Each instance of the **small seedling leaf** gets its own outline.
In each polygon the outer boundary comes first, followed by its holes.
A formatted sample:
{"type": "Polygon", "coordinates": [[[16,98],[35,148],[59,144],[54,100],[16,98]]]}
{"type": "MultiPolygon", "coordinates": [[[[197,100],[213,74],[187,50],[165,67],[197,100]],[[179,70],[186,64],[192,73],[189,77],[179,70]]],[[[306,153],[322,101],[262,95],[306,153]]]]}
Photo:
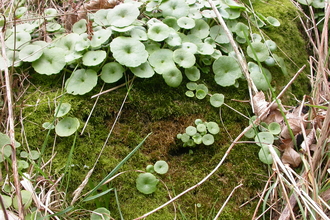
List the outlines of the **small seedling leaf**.
{"type": "Polygon", "coordinates": [[[54,116],[57,117],[62,117],[67,114],[70,110],[71,108],[71,104],[67,103],[61,103],[60,105],[55,108],[55,111],[54,116]]]}
{"type": "Polygon", "coordinates": [[[79,119],[70,117],[65,117],[57,123],[55,127],[55,131],[58,136],[65,137],[69,136],[76,132],[80,125],[79,119]]]}
{"type": "Polygon", "coordinates": [[[141,175],[140,173],[136,180],[136,186],[138,190],[142,193],[146,194],[150,194],[154,192],[157,188],[157,185],[159,181],[153,174],[149,173],[142,173],[141,175]]]}
{"type": "Polygon", "coordinates": [[[211,96],[210,101],[211,105],[215,107],[218,107],[222,106],[223,102],[224,104],[224,95],[222,94],[216,93],[211,96]]]}
{"type": "Polygon", "coordinates": [[[156,173],[157,172],[159,174],[164,174],[168,172],[169,166],[166,161],[161,160],[157,161],[154,165],[154,169],[156,173]]]}

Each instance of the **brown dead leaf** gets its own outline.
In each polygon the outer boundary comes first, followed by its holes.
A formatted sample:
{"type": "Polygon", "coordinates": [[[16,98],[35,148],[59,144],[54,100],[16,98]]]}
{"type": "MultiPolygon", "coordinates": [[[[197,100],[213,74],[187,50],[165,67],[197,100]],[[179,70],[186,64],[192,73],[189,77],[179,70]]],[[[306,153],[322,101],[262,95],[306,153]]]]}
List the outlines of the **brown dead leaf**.
{"type": "MultiPolygon", "coordinates": [[[[267,107],[269,103],[265,100],[265,96],[263,92],[261,90],[254,95],[252,99],[254,108],[254,112],[256,116],[259,116],[264,113],[267,109],[267,107]]],[[[266,115],[265,113],[263,118],[260,119],[262,120],[268,115],[269,111],[269,109],[267,113],[266,111],[266,115]]]]}
{"type": "Polygon", "coordinates": [[[305,128],[306,124],[305,119],[306,114],[302,114],[300,111],[300,107],[296,107],[292,112],[288,112],[286,115],[287,121],[288,121],[289,127],[288,126],[284,123],[283,124],[281,135],[282,138],[286,139],[291,137],[290,135],[289,128],[292,130],[294,136],[295,135],[302,131],[302,124],[305,128]]]}
{"type": "Polygon", "coordinates": [[[298,167],[299,166],[301,162],[301,158],[299,153],[298,153],[292,148],[286,148],[284,151],[284,152],[281,159],[284,164],[289,164],[294,167],[298,167]]]}
{"type": "Polygon", "coordinates": [[[294,146],[294,144],[291,138],[287,138],[289,139],[281,139],[280,141],[281,143],[279,145],[279,150],[284,151],[285,151],[285,149],[289,148],[293,148],[294,146]]]}
{"type": "Polygon", "coordinates": [[[306,131],[307,135],[305,140],[301,143],[301,150],[304,152],[306,152],[311,149],[311,146],[315,139],[315,130],[313,129],[306,131]]]}

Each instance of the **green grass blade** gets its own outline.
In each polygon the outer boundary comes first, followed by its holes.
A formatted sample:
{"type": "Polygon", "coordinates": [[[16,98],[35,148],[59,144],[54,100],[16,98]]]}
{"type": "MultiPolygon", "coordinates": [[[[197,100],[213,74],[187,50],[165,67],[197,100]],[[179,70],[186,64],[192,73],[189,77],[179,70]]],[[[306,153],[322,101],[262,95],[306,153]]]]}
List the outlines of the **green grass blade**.
{"type": "Polygon", "coordinates": [[[111,188],[109,189],[108,189],[96,195],[90,196],[84,199],[84,201],[90,201],[100,197],[106,194],[114,189],[115,188],[111,188]]]}
{"type": "Polygon", "coordinates": [[[103,185],[105,182],[113,176],[128,159],[134,155],[134,154],[142,145],[149,136],[152,133],[149,133],[134,149],[119,163],[117,165],[100,183],[95,187],[94,187],[88,195],[81,201],[85,201],[86,197],[87,198],[103,185]]]}

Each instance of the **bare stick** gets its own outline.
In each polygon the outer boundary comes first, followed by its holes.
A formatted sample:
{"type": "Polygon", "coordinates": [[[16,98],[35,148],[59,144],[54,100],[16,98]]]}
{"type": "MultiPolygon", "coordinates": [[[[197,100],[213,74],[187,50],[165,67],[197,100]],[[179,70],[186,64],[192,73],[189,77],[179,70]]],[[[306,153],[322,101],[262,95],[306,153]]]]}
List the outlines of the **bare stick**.
{"type": "Polygon", "coordinates": [[[4,60],[5,66],[4,72],[5,74],[5,80],[6,92],[8,108],[9,133],[9,135],[11,143],[12,153],[11,157],[12,161],[12,166],[14,181],[15,188],[18,202],[18,206],[19,218],[22,220],[24,220],[24,207],[23,209],[21,194],[19,176],[17,166],[17,161],[16,157],[15,144],[14,122],[14,119],[12,95],[10,79],[7,59],[6,52],[5,48],[6,48],[4,40],[4,36],[5,28],[3,28],[0,34],[0,38],[2,47],[2,56],[4,60]]]}
{"type": "Polygon", "coordinates": [[[221,213],[224,208],[228,202],[235,190],[244,185],[242,184],[241,184],[237,186],[231,191],[230,195],[229,195],[224,203],[215,217],[214,220],[217,220],[221,213]]]}

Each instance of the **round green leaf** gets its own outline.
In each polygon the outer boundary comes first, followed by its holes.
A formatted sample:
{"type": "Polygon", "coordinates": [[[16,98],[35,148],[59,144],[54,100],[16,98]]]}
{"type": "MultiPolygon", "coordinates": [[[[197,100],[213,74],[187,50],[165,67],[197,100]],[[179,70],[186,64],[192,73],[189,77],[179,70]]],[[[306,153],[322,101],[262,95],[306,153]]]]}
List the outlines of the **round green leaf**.
{"type": "Polygon", "coordinates": [[[97,74],[94,70],[90,69],[84,70],[86,69],[81,69],[74,71],[71,76],[67,79],[66,84],[66,89],[69,94],[78,95],[82,95],[90,91],[96,86],[98,77],[97,78],[97,74]]]}
{"type": "Polygon", "coordinates": [[[45,17],[47,21],[49,21],[53,20],[56,16],[57,14],[57,10],[53,8],[48,8],[44,10],[44,13],[46,17],[45,17]]]}
{"type": "Polygon", "coordinates": [[[325,8],[325,4],[326,6],[325,2],[327,1],[323,0],[313,0],[312,5],[314,8],[325,8]]]}
{"type": "Polygon", "coordinates": [[[169,16],[166,17],[166,18],[162,20],[163,22],[163,23],[172,28],[176,31],[178,31],[180,28],[178,24],[177,23],[177,18],[169,16]]]}
{"type": "Polygon", "coordinates": [[[23,61],[28,62],[32,62],[40,58],[43,53],[42,48],[41,46],[35,45],[28,45],[24,47],[23,47],[21,51],[19,53],[19,58],[23,61]]]}
{"type": "Polygon", "coordinates": [[[110,23],[107,17],[108,17],[109,9],[99,9],[101,10],[97,10],[94,15],[94,22],[99,25],[102,26],[109,26],[110,24],[110,23]]]}
{"type": "Polygon", "coordinates": [[[190,136],[192,136],[196,134],[197,132],[197,131],[196,127],[192,126],[188,126],[186,129],[186,133],[190,136]]]}
{"type": "Polygon", "coordinates": [[[51,130],[55,128],[54,124],[49,122],[46,122],[42,124],[42,127],[48,130],[49,128],[51,130]]]}
{"type": "Polygon", "coordinates": [[[229,39],[226,34],[222,26],[218,25],[214,25],[216,26],[211,27],[210,31],[210,35],[212,39],[216,41],[216,42],[221,44],[225,44],[229,43],[229,39]]]}
{"type": "Polygon", "coordinates": [[[116,27],[125,27],[130,25],[136,20],[140,13],[140,12],[137,5],[136,4],[128,3],[125,3],[117,5],[112,9],[110,9],[108,13],[107,18],[110,24],[116,27]]]}
{"type": "Polygon", "coordinates": [[[168,172],[169,167],[166,161],[161,160],[157,161],[154,165],[154,169],[156,173],[157,172],[159,174],[164,174],[168,172]]]}
{"type": "Polygon", "coordinates": [[[191,30],[191,34],[192,34],[200,38],[201,39],[203,39],[209,36],[210,28],[208,24],[206,23],[207,22],[201,19],[197,19],[199,20],[195,20],[195,28],[194,26],[191,30]]]}
{"type": "Polygon", "coordinates": [[[12,204],[12,198],[10,196],[4,195],[0,195],[4,205],[5,209],[9,208],[12,204]]]}
{"type": "Polygon", "coordinates": [[[272,145],[274,141],[274,137],[272,133],[268,132],[259,132],[255,137],[255,141],[258,146],[265,146],[267,147],[268,145],[272,145]]]}
{"type": "Polygon", "coordinates": [[[247,52],[248,56],[257,61],[263,62],[264,61],[268,58],[269,54],[269,52],[266,45],[260,42],[255,42],[251,43],[247,48],[247,52]],[[254,54],[255,52],[255,56],[254,54]]]}
{"type": "Polygon", "coordinates": [[[187,17],[180,17],[177,21],[178,26],[184,29],[191,29],[195,27],[195,20],[191,18],[187,17]]]}
{"type": "Polygon", "coordinates": [[[268,128],[269,132],[273,134],[274,135],[278,135],[281,131],[281,125],[279,123],[275,122],[271,122],[268,126],[268,128]]]}
{"type": "Polygon", "coordinates": [[[182,40],[180,36],[177,32],[174,31],[170,31],[169,34],[168,38],[164,41],[169,45],[173,47],[178,46],[180,46],[182,44],[182,40]]]}
{"type": "Polygon", "coordinates": [[[102,67],[101,76],[100,76],[103,81],[107,83],[112,83],[116,82],[123,77],[123,74],[125,70],[119,63],[113,62],[111,62],[106,64],[102,67]]]}
{"type": "Polygon", "coordinates": [[[19,18],[22,17],[27,10],[27,8],[25,7],[20,7],[16,9],[15,12],[15,18],[19,18]]]}
{"type": "Polygon", "coordinates": [[[270,88],[268,82],[270,83],[272,79],[271,73],[266,69],[264,68],[262,68],[263,74],[259,68],[257,69],[259,70],[255,70],[250,72],[250,76],[254,83],[258,90],[259,89],[264,91],[270,88]],[[265,77],[266,74],[267,80],[265,77]]]}
{"type": "Polygon", "coordinates": [[[190,90],[196,90],[197,86],[197,83],[193,82],[188,82],[186,85],[186,87],[190,90]]]}
{"type": "Polygon", "coordinates": [[[200,79],[200,72],[198,68],[195,66],[191,66],[193,67],[187,68],[185,70],[185,74],[187,78],[191,81],[196,81],[200,79]]]}
{"type": "MultiPolygon", "coordinates": [[[[25,209],[29,208],[32,202],[32,193],[29,191],[25,190],[21,190],[21,195],[22,201],[24,208],[25,209]]],[[[18,202],[17,195],[15,195],[13,199],[13,206],[17,211],[18,209],[18,202]]]]}
{"type": "Polygon", "coordinates": [[[218,133],[219,133],[220,129],[217,123],[215,122],[207,122],[206,126],[209,133],[213,134],[214,135],[218,133]]]}
{"type": "Polygon", "coordinates": [[[159,181],[153,174],[149,173],[142,173],[141,175],[140,173],[136,180],[136,186],[138,190],[142,193],[146,194],[150,194],[154,192],[157,188],[157,185],[159,181]]]}
{"type": "Polygon", "coordinates": [[[195,144],[201,144],[202,142],[202,135],[198,133],[197,133],[192,137],[192,141],[193,140],[195,144]]]}
{"type": "Polygon", "coordinates": [[[185,94],[186,96],[191,98],[195,96],[194,92],[192,91],[186,91],[185,94]]]}
{"type": "Polygon", "coordinates": [[[9,50],[5,53],[7,53],[7,57],[9,66],[12,66],[17,67],[21,65],[22,63],[22,62],[19,58],[19,53],[16,51],[9,50]]]}
{"type": "Polygon", "coordinates": [[[65,52],[63,49],[56,47],[52,47],[54,48],[44,48],[43,53],[40,58],[32,62],[32,66],[37,73],[49,75],[58,73],[63,69],[66,64],[65,59],[65,55],[64,57],[65,52]]]}
{"type": "Polygon", "coordinates": [[[276,51],[277,47],[276,43],[274,41],[270,40],[266,40],[265,43],[265,44],[271,52],[272,52],[276,51]]]}
{"type": "Polygon", "coordinates": [[[59,31],[62,27],[61,25],[55,22],[49,22],[51,23],[47,23],[46,26],[46,31],[51,33],[59,31]]]}
{"type": "Polygon", "coordinates": [[[72,30],[73,32],[77,34],[81,34],[86,32],[87,30],[87,21],[84,19],[82,19],[78,21],[74,24],[73,23],[72,30]]]}
{"type": "MultiPolygon", "coordinates": [[[[1,152],[0,153],[0,162],[4,161],[3,160],[3,156],[8,157],[10,157],[12,153],[12,149],[10,145],[11,144],[11,140],[10,139],[7,135],[0,132],[0,146],[2,146],[3,147],[1,152]]],[[[15,148],[20,147],[20,143],[19,143],[15,141],[15,148]]]]}
{"type": "Polygon", "coordinates": [[[159,74],[163,74],[164,71],[174,69],[172,68],[176,68],[175,64],[172,58],[173,54],[173,51],[168,49],[160,49],[150,54],[149,58],[149,62],[151,66],[153,66],[155,71],[159,74]]]}
{"type": "Polygon", "coordinates": [[[136,39],[142,41],[148,40],[148,35],[147,37],[146,29],[143,27],[137,26],[133,28],[130,32],[131,37],[136,39]]]}
{"type": "Polygon", "coordinates": [[[18,160],[17,162],[17,166],[18,170],[26,169],[30,166],[29,165],[25,160],[18,160]]]}
{"type": "Polygon", "coordinates": [[[160,10],[162,11],[163,17],[170,16],[178,18],[186,16],[189,14],[189,7],[185,0],[170,0],[168,1],[162,2],[162,3],[159,7],[160,10]]]}
{"type": "Polygon", "coordinates": [[[151,40],[158,42],[165,40],[169,35],[169,28],[166,24],[162,23],[155,23],[157,24],[153,24],[148,30],[147,35],[151,40]]]}
{"type": "Polygon", "coordinates": [[[111,29],[107,28],[108,29],[101,29],[93,33],[93,36],[90,42],[90,44],[92,48],[98,48],[103,44],[107,42],[110,37],[112,33],[111,29]]]}
{"type": "Polygon", "coordinates": [[[196,58],[195,58],[194,54],[193,54],[189,52],[184,49],[176,49],[173,53],[173,58],[174,62],[175,62],[180,66],[185,67],[183,68],[188,68],[192,67],[195,63],[196,62],[196,58]]]}
{"type": "Polygon", "coordinates": [[[271,25],[276,27],[280,26],[280,22],[275,18],[271,16],[268,16],[266,19],[270,25],[271,23],[271,25]]]}
{"type": "Polygon", "coordinates": [[[224,95],[222,94],[216,93],[212,95],[210,99],[210,102],[212,106],[216,107],[220,107],[224,102],[224,95]]]}
{"type": "Polygon", "coordinates": [[[147,164],[146,170],[147,172],[152,173],[155,171],[154,168],[154,166],[150,164],[148,166],[147,164]]]}
{"type": "Polygon", "coordinates": [[[13,50],[19,48],[24,44],[29,43],[27,42],[31,41],[31,37],[30,33],[25,32],[21,31],[23,32],[13,33],[10,37],[9,36],[5,42],[5,44],[9,49],[13,50]],[[15,36],[16,34],[16,38],[15,36]]]}
{"type": "Polygon", "coordinates": [[[182,142],[186,143],[187,142],[190,140],[190,136],[186,133],[184,133],[183,135],[182,133],[180,140],[181,138],[182,142]]]}
{"type": "Polygon", "coordinates": [[[137,40],[132,38],[124,37],[116,37],[110,44],[110,49],[113,54],[113,57],[121,64],[130,67],[136,67],[145,62],[146,62],[148,57],[148,53],[145,49],[145,48],[144,44],[137,40]]]}
{"type": "Polygon", "coordinates": [[[195,125],[203,124],[203,121],[200,119],[196,119],[195,121],[195,125]]]}
{"type": "Polygon", "coordinates": [[[183,44],[182,42],[181,48],[188,51],[190,53],[195,54],[197,51],[197,46],[194,44],[190,42],[184,42],[183,44]]]}
{"type": "Polygon", "coordinates": [[[197,43],[198,50],[197,50],[199,54],[206,55],[211,55],[213,54],[215,50],[214,50],[213,46],[207,43],[199,43],[198,45],[197,43]]]}
{"type": "Polygon", "coordinates": [[[196,127],[198,132],[202,133],[207,132],[207,128],[205,124],[203,123],[199,124],[198,123],[197,127],[196,127]]]}
{"type": "Polygon", "coordinates": [[[270,66],[275,66],[276,62],[274,58],[270,56],[263,62],[266,64],[266,65],[272,67],[270,66]]]}
{"type": "Polygon", "coordinates": [[[180,70],[175,67],[173,68],[171,68],[164,71],[162,75],[164,79],[167,84],[168,85],[172,87],[177,87],[181,84],[182,80],[182,75],[180,70]]]}
{"type": "Polygon", "coordinates": [[[134,75],[140,78],[149,78],[153,76],[155,72],[154,71],[152,67],[150,66],[149,62],[146,62],[137,67],[131,67],[130,69],[134,75]]]}
{"type": "Polygon", "coordinates": [[[203,84],[198,84],[196,88],[196,96],[198,99],[202,99],[205,98],[208,93],[208,88],[203,84]]]}
{"type": "Polygon", "coordinates": [[[106,57],[106,52],[103,50],[98,50],[94,51],[89,51],[84,54],[82,58],[82,61],[85,66],[94,66],[98,65],[103,62],[106,57]]]}
{"type": "Polygon", "coordinates": [[[212,66],[213,71],[215,74],[215,79],[216,83],[222,86],[230,86],[235,84],[236,80],[242,76],[241,68],[240,67],[236,60],[232,57],[226,56],[222,56],[215,60],[212,66]]]}
{"type": "Polygon", "coordinates": [[[60,105],[55,108],[55,111],[54,116],[57,117],[62,117],[67,114],[70,110],[71,108],[71,104],[67,103],[61,103],[60,105]]]}
{"type": "Polygon", "coordinates": [[[202,141],[204,145],[210,145],[214,143],[214,139],[213,135],[209,134],[205,134],[202,138],[202,141]]]}
{"type": "Polygon", "coordinates": [[[247,132],[245,132],[244,136],[246,136],[248,138],[254,138],[256,134],[255,131],[255,129],[254,128],[250,128],[247,132]]]}
{"type": "Polygon", "coordinates": [[[30,159],[32,160],[36,160],[40,157],[40,153],[39,152],[35,150],[31,150],[29,156],[30,159]]]}
{"type": "Polygon", "coordinates": [[[66,137],[71,135],[77,131],[80,125],[79,119],[70,117],[65,117],[57,123],[55,127],[55,131],[57,135],[62,137],[66,137]]]}
{"type": "Polygon", "coordinates": [[[107,209],[103,207],[100,207],[96,209],[91,213],[90,220],[110,220],[110,211],[107,209]]]}
{"type": "Polygon", "coordinates": [[[235,27],[234,30],[235,33],[240,37],[245,39],[245,38],[249,36],[248,30],[249,32],[249,27],[243,23],[239,22],[238,22],[235,27]]]}
{"type": "Polygon", "coordinates": [[[280,156],[280,152],[275,148],[274,148],[271,146],[262,146],[260,150],[259,151],[258,156],[260,160],[261,161],[266,164],[272,164],[273,162],[273,158],[269,149],[269,147],[272,147],[274,149],[278,156],[280,156]]]}

